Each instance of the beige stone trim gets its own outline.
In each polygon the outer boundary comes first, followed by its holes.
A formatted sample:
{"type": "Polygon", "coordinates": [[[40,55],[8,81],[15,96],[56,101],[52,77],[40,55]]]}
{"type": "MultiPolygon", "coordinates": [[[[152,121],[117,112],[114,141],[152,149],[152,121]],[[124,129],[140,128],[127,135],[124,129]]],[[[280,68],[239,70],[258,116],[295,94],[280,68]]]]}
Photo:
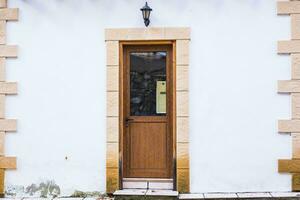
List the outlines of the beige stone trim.
{"type": "Polygon", "coordinates": [[[283,133],[290,133],[292,132],[297,133],[295,132],[299,133],[300,133],[300,120],[279,120],[278,123],[278,132],[283,133]]]}
{"type": "Polygon", "coordinates": [[[178,65],[176,68],[176,90],[179,91],[188,91],[189,89],[189,66],[187,65],[178,65]]]}
{"type": "Polygon", "coordinates": [[[108,67],[107,68],[107,91],[119,91],[119,66],[110,66],[108,67]]]}
{"type": "Polygon", "coordinates": [[[0,119],[4,119],[5,117],[5,101],[6,99],[4,94],[0,94],[0,119]]]}
{"type": "Polygon", "coordinates": [[[106,129],[107,135],[107,140],[106,144],[107,148],[106,169],[106,189],[109,194],[120,188],[119,187],[119,125],[119,58],[119,41],[129,41],[162,40],[176,40],[176,100],[177,104],[176,109],[176,119],[177,123],[176,128],[177,132],[176,136],[177,142],[177,190],[180,192],[189,192],[189,132],[189,107],[188,101],[189,91],[188,77],[189,73],[189,52],[190,32],[190,28],[134,28],[130,29],[105,29],[105,35],[107,55],[106,59],[107,71],[106,89],[107,105],[107,125],[106,129]]]}
{"type": "Polygon", "coordinates": [[[5,132],[0,132],[0,156],[5,156],[5,149],[4,151],[5,147],[5,132]]]}
{"type": "MultiPolygon", "coordinates": [[[[0,82],[4,82],[6,79],[6,59],[4,58],[0,58],[0,82]]],[[[0,29],[1,31],[1,27],[0,29]]]]}
{"type": "MultiPolygon", "coordinates": [[[[177,148],[176,152],[177,152],[176,158],[177,162],[177,190],[182,193],[186,193],[189,192],[190,183],[189,170],[190,166],[189,161],[189,94],[188,89],[184,90],[181,90],[177,87],[176,98],[177,98],[176,103],[176,112],[177,116],[176,119],[177,123],[176,125],[177,133],[176,131],[177,138],[177,142],[176,146],[177,148]]],[[[179,80],[189,79],[186,76],[179,80]]],[[[177,86],[183,84],[181,82],[179,85],[177,81],[177,86]]],[[[186,75],[189,73],[187,71],[186,75]]]]}
{"type": "Polygon", "coordinates": [[[277,4],[277,13],[280,14],[295,14],[300,13],[300,2],[298,1],[278,1],[277,4]]]}
{"type": "Polygon", "coordinates": [[[190,38],[190,32],[191,32],[190,28],[186,27],[187,28],[165,28],[165,39],[170,40],[177,40],[175,41],[184,40],[190,40],[191,36],[190,38]]]}
{"type": "Polygon", "coordinates": [[[122,28],[118,29],[106,29],[105,32],[105,40],[108,41],[139,40],[189,40],[190,38],[190,28],[133,28],[129,29],[125,28],[122,28]]]}
{"type": "Polygon", "coordinates": [[[177,190],[182,193],[185,192],[189,192],[190,182],[189,170],[190,166],[189,149],[189,49],[190,49],[189,45],[190,41],[185,39],[186,40],[177,40],[176,43],[176,105],[176,129],[177,141],[176,148],[177,156],[176,154],[177,166],[177,190]]]}
{"type": "Polygon", "coordinates": [[[110,117],[117,117],[119,114],[119,93],[117,92],[107,92],[107,116],[110,117]]]}
{"type": "Polygon", "coordinates": [[[299,173],[297,174],[292,174],[292,187],[294,191],[300,191],[300,174],[299,173]]]}
{"type": "Polygon", "coordinates": [[[188,169],[177,169],[177,190],[181,192],[182,193],[189,193],[190,189],[190,178],[189,180],[190,174],[190,170],[188,169]]]}
{"type": "Polygon", "coordinates": [[[299,93],[300,91],[300,80],[279,80],[278,83],[278,92],[281,93],[299,93]]]}
{"type": "Polygon", "coordinates": [[[0,94],[17,94],[17,83],[15,82],[0,82],[0,94]]]}
{"type": "Polygon", "coordinates": [[[118,143],[119,141],[119,118],[117,117],[107,117],[107,142],[114,142],[118,143]]]}
{"type": "Polygon", "coordinates": [[[7,0],[0,0],[0,8],[4,8],[7,7],[7,0]]]}
{"type": "Polygon", "coordinates": [[[0,168],[3,169],[16,169],[16,157],[0,157],[0,168]]]}
{"type": "Polygon", "coordinates": [[[177,117],[177,121],[176,125],[177,131],[177,142],[188,143],[189,141],[189,117],[177,117]]]}
{"type": "Polygon", "coordinates": [[[119,65],[119,42],[117,41],[107,41],[106,44],[107,59],[106,63],[108,66],[113,65],[119,65]]]}
{"type": "Polygon", "coordinates": [[[13,45],[7,46],[9,45],[0,45],[0,57],[16,58],[17,56],[18,50],[17,46],[13,45]]]}
{"type": "Polygon", "coordinates": [[[278,53],[281,54],[299,53],[300,53],[300,40],[292,40],[290,41],[278,41],[278,53]]]}
{"type": "Polygon", "coordinates": [[[17,129],[17,121],[13,119],[0,119],[0,131],[7,131],[5,132],[12,131],[16,131],[17,129]]]}
{"type": "Polygon", "coordinates": [[[292,106],[292,119],[300,119],[300,93],[293,93],[291,94],[292,106]]]}
{"type": "Polygon", "coordinates": [[[17,8],[2,8],[4,9],[0,9],[0,20],[14,21],[18,20],[19,14],[19,9],[17,8]]]}
{"type": "Polygon", "coordinates": [[[292,79],[300,79],[300,54],[291,54],[292,64],[292,68],[291,75],[292,79]]]}
{"type": "Polygon", "coordinates": [[[108,193],[112,193],[119,188],[119,153],[119,116],[118,118],[119,112],[119,65],[119,41],[107,41],[106,44],[107,53],[106,58],[107,69],[106,83],[107,83],[106,87],[107,93],[106,92],[107,102],[107,112],[106,125],[107,123],[106,130],[107,137],[106,144],[106,190],[108,193]]]}
{"type": "Polygon", "coordinates": [[[117,168],[119,167],[118,163],[118,159],[119,147],[118,149],[119,144],[116,142],[110,142],[106,144],[106,150],[107,154],[106,165],[107,168],[117,168]]]}
{"type": "Polygon", "coordinates": [[[119,169],[117,168],[106,168],[106,192],[108,193],[112,193],[116,191],[117,189],[118,191],[119,185],[119,169]]]}
{"type": "Polygon", "coordinates": [[[278,171],[282,173],[300,173],[300,160],[298,159],[281,159],[279,160],[278,161],[278,171]]]}
{"type": "Polygon", "coordinates": [[[119,188],[119,165],[118,167],[119,151],[118,147],[119,145],[119,116],[118,118],[119,112],[119,65],[119,41],[106,41],[106,61],[107,69],[106,67],[107,72],[106,81],[107,85],[106,86],[107,94],[106,92],[107,104],[106,133],[107,137],[106,142],[106,192],[112,193],[119,188]]]}
{"type": "Polygon", "coordinates": [[[291,14],[291,39],[295,40],[296,39],[300,39],[300,26],[299,28],[300,20],[300,14],[291,14]]]}
{"type": "Polygon", "coordinates": [[[177,91],[176,93],[177,95],[176,106],[177,104],[176,109],[177,117],[188,117],[189,115],[189,92],[185,91],[177,91]]]}
{"type": "MultiPolygon", "coordinates": [[[[283,82],[282,85],[286,85],[286,91],[291,92],[292,106],[292,120],[283,122],[282,125],[283,130],[290,130],[298,133],[292,133],[292,160],[288,162],[295,164],[294,160],[299,160],[300,156],[300,148],[299,137],[298,122],[300,118],[300,111],[299,107],[300,103],[300,93],[295,92],[299,92],[298,87],[300,76],[300,57],[298,53],[299,48],[300,30],[299,25],[300,27],[300,14],[293,14],[295,13],[299,13],[300,6],[299,2],[288,2],[289,4],[285,3],[287,12],[286,14],[290,14],[291,18],[291,42],[284,41],[279,47],[283,53],[291,53],[292,67],[291,75],[292,81],[288,82],[283,82]],[[287,6],[294,6],[293,8],[287,6]]],[[[299,172],[292,174],[292,191],[300,191],[300,176],[299,172]]],[[[290,166],[290,164],[282,164],[282,162],[279,162],[279,171],[281,170],[280,167],[285,166],[290,166]]],[[[291,170],[287,172],[292,172],[291,170]]]]}
{"type": "Polygon", "coordinates": [[[187,40],[179,40],[177,41],[176,42],[176,64],[179,65],[188,65],[189,63],[189,42],[191,41],[187,40]]]}
{"type": "Polygon", "coordinates": [[[6,43],[6,22],[7,21],[3,20],[1,21],[0,22],[0,44],[3,45],[6,43]]]}
{"type": "Polygon", "coordinates": [[[4,187],[5,169],[16,169],[16,157],[5,157],[4,150],[5,152],[5,136],[6,132],[17,131],[17,121],[13,119],[5,119],[5,95],[12,94],[17,94],[17,83],[13,82],[6,82],[5,72],[6,74],[5,65],[6,58],[16,58],[18,51],[17,46],[13,45],[6,45],[6,25],[7,21],[14,20],[18,20],[19,12],[17,8],[10,9],[6,8],[7,4],[7,0],[0,0],[0,196],[3,197],[4,193],[4,187]]]}
{"type": "Polygon", "coordinates": [[[187,142],[177,142],[177,169],[188,169],[190,167],[189,160],[189,143],[187,142]]]}
{"type": "MultiPolygon", "coordinates": [[[[3,20],[1,21],[0,22],[0,45],[4,45],[6,42],[6,22],[7,21],[3,20]]],[[[6,80],[5,74],[6,74],[5,62],[5,58],[0,58],[0,81],[3,82],[6,80]]],[[[3,197],[4,195],[5,188],[4,184],[5,174],[5,169],[0,169],[0,196],[3,197]]],[[[2,157],[6,156],[4,155],[5,149],[5,131],[1,131],[0,134],[0,156],[2,157]]],[[[0,118],[3,119],[5,118],[5,94],[1,94],[0,97],[0,118]]],[[[7,4],[6,0],[0,0],[0,7],[6,7],[6,3],[7,4]]]]}
{"type": "Polygon", "coordinates": [[[293,145],[292,157],[295,159],[300,159],[300,134],[298,133],[292,133],[292,147],[293,145]]]}

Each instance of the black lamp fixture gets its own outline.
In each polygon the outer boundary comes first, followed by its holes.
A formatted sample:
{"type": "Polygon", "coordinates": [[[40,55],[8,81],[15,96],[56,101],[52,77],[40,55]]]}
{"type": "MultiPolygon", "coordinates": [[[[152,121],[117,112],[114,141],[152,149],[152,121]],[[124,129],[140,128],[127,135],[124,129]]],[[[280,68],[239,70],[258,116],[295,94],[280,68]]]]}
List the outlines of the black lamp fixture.
{"type": "Polygon", "coordinates": [[[140,9],[142,12],[145,26],[148,27],[149,23],[150,25],[150,21],[149,17],[150,19],[150,14],[152,10],[148,5],[147,1],[145,4],[145,6],[144,6],[140,9]]]}

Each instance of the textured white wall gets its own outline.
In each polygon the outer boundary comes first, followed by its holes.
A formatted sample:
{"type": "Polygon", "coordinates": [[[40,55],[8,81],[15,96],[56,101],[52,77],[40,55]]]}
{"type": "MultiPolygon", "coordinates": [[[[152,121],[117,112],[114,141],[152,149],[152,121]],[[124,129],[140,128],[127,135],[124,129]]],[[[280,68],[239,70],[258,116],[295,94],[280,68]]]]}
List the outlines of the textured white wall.
{"type": "MultiPolygon", "coordinates": [[[[290,176],[277,174],[277,159],[291,157],[291,137],[277,134],[277,119],[289,118],[290,114],[289,96],[276,94],[277,80],[290,78],[290,62],[288,56],[277,56],[276,51],[276,40],[289,39],[289,17],[276,16],[276,0],[164,0],[149,0],[149,4],[154,10],[151,17],[151,26],[188,26],[192,29],[190,80],[190,91],[191,185],[191,192],[268,191],[289,191],[291,182],[290,176]]],[[[145,1],[131,0],[122,1],[112,0],[9,0],[9,7],[20,7],[20,22],[8,24],[8,44],[19,44],[19,59],[7,61],[7,80],[19,82],[19,95],[7,97],[7,118],[18,118],[18,132],[7,135],[6,154],[18,156],[18,170],[7,172],[6,183],[10,190],[18,190],[20,194],[23,187],[52,180],[60,187],[62,195],[70,195],[74,190],[91,191],[105,191],[105,56],[104,29],[116,27],[144,27],[139,9],[145,1]]]]}

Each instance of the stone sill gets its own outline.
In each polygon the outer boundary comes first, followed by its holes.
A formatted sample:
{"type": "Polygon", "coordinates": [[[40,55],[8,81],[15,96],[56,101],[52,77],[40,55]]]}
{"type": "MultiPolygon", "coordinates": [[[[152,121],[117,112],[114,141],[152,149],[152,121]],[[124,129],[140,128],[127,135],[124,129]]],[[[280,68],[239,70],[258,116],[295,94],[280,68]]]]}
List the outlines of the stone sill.
{"type": "Polygon", "coordinates": [[[243,193],[210,193],[190,194],[181,194],[179,195],[179,199],[185,200],[196,199],[280,199],[285,199],[289,198],[294,199],[300,199],[300,193],[294,192],[250,192],[247,192],[243,193]]]}

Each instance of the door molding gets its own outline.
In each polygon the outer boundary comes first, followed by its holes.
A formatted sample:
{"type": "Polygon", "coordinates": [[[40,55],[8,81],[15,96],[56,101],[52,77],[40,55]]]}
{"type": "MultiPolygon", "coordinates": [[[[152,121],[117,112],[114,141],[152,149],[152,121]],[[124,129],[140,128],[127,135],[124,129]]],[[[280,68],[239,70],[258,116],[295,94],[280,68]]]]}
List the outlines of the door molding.
{"type": "Polygon", "coordinates": [[[122,97],[120,99],[122,70],[120,70],[123,61],[122,54],[122,45],[139,44],[147,45],[160,44],[173,44],[173,68],[174,86],[176,89],[174,97],[174,115],[173,119],[174,129],[174,148],[173,156],[175,169],[174,170],[174,181],[176,190],[180,192],[189,192],[190,182],[189,167],[190,169],[189,158],[189,108],[188,100],[189,92],[188,82],[190,29],[188,28],[133,28],[131,29],[105,29],[106,51],[107,89],[106,93],[107,101],[107,138],[106,145],[107,149],[106,156],[106,192],[111,193],[121,188],[122,166],[122,131],[121,129],[123,121],[122,117],[123,115],[121,107],[122,103],[122,97]]]}
{"type": "MultiPolygon", "coordinates": [[[[176,133],[174,129],[176,116],[174,103],[175,104],[174,98],[175,94],[175,82],[174,75],[173,50],[175,47],[175,41],[169,41],[167,45],[165,41],[158,42],[148,41],[144,41],[142,42],[120,42],[120,62],[120,70],[119,74],[120,80],[119,90],[120,110],[119,119],[120,125],[119,132],[119,137],[120,141],[119,146],[121,170],[120,176],[122,180],[131,176],[143,178],[149,178],[149,176],[155,176],[161,178],[175,178],[174,167],[176,163],[174,161],[176,157],[174,149],[176,146],[176,133]],[[130,111],[130,64],[130,60],[129,56],[131,51],[136,52],[163,51],[167,52],[165,67],[165,71],[167,86],[167,93],[166,97],[167,105],[167,115],[163,116],[131,116],[130,111]],[[166,137],[163,143],[166,149],[166,155],[160,158],[156,157],[158,162],[168,163],[167,164],[164,169],[160,168],[153,169],[145,168],[137,170],[130,167],[131,159],[131,142],[133,132],[129,131],[131,128],[126,128],[125,121],[128,116],[133,122],[129,126],[134,126],[139,129],[146,126],[156,128],[161,131],[159,134],[160,136],[165,135],[166,137]],[[165,162],[161,161],[165,158],[165,162]]],[[[149,140],[153,139],[154,137],[148,137],[148,142],[144,139],[144,145],[148,144],[149,140]]],[[[144,137],[151,132],[149,131],[145,130],[144,137]]],[[[145,157],[143,156],[138,158],[144,160],[145,157]]],[[[156,142],[162,142],[162,140],[156,140],[156,142]]],[[[122,181],[120,181],[120,185],[123,186],[122,181]]],[[[143,161],[149,160],[147,158],[143,161]]],[[[137,137],[136,133],[134,137],[137,137]]]]}

